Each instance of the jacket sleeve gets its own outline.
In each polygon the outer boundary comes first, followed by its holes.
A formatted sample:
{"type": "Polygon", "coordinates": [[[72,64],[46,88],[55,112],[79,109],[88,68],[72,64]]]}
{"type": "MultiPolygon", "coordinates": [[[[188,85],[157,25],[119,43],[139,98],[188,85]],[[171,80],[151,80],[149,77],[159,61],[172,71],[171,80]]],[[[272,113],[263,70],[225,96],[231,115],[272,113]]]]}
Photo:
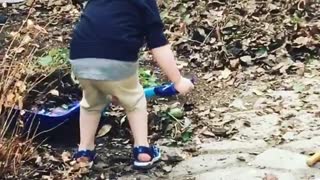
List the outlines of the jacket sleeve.
{"type": "Polygon", "coordinates": [[[148,48],[152,49],[166,45],[168,42],[163,32],[164,26],[160,16],[159,10],[157,5],[156,0],[142,0],[145,7],[145,11],[143,20],[144,24],[144,31],[148,48]]]}

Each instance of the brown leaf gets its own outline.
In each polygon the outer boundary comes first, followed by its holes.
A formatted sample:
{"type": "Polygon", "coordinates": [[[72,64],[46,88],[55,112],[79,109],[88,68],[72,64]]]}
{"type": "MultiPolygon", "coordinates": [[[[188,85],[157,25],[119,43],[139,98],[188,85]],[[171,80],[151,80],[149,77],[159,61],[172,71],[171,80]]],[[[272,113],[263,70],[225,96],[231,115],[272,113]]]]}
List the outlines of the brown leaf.
{"type": "Polygon", "coordinates": [[[226,137],[227,135],[228,130],[224,128],[215,127],[213,128],[212,129],[212,133],[217,136],[219,136],[226,137]]]}
{"type": "Polygon", "coordinates": [[[230,65],[232,69],[236,69],[239,65],[239,59],[235,59],[230,61],[230,65]]]}
{"type": "Polygon", "coordinates": [[[209,78],[213,77],[214,73],[210,72],[212,73],[206,73],[203,77],[204,80],[208,80],[209,78]]]}
{"type": "Polygon", "coordinates": [[[97,138],[101,137],[105,135],[111,130],[112,126],[110,124],[106,124],[105,126],[104,124],[98,132],[97,137],[96,135],[97,138]]]}
{"type": "Polygon", "coordinates": [[[213,133],[207,130],[205,130],[205,131],[200,134],[202,134],[209,137],[215,137],[217,136],[213,133]]]}
{"type": "Polygon", "coordinates": [[[6,106],[10,106],[15,103],[14,99],[15,101],[15,94],[11,93],[10,92],[7,96],[5,101],[6,105],[6,106]]]}
{"type": "Polygon", "coordinates": [[[208,109],[200,113],[198,113],[198,116],[201,117],[205,116],[210,114],[210,109],[208,109]]]}
{"type": "Polygon", "coordinates": [[[52,176],[46,175],[42,175],[42,179],[45,180],[53,180],[54,178],[52,176]]]}
{"type": "Polygon", "coordinates": [[[59,96],[59,94],[60,94],[58,90],[54,89],[53,88],[50,92],[49,90],[49,94],[51,94],[55,96],[59,96]]]}
{"type": "Polygon", "coordinates": [[[240,57],[240,60],[245,63],[249,65],[252,65],[252,60],[251,56],[244,56],[240,57]]]}
{"type": "Polygon", "coordinates": [[[29,43],[29,41],[30,43],[32,39],[29,35],[25,35],[22,41],[21,42],[21,46],[23,46],[29,43]]]}
{"type": "Polygon", "coordinates": [[[16,47],[18,48],[14,48],[13,51],[18,54],[23,53],[21,52],[25,51],[25,48],[21,47],[16,47]]]}
{"type": "Polygon", "coordinates": [[[35,0],[27,0],[26,3],[27,6],[31,6],[35,0]]]}
{"type": "Polygon", "coordinates": [[[221,72],[220,78],[223,79],[228,79],[229,77],[232,73],[228,68],[225,68],[224,71],[221,72]]]}
{"type": "Polygon", "coordinates": [[[71,156],[70,152],[64,151],[61,156],[61,157],[64,163],[65,162],[70,161],[71,160],[71,156]]]}
{"type": "Polygon", "coordinates": [[[304,37],[300,36],[301,37],[296,38],[294,41],[295,44],[302,45],[307,45],[312,39],[308,37],[304,37]]]}

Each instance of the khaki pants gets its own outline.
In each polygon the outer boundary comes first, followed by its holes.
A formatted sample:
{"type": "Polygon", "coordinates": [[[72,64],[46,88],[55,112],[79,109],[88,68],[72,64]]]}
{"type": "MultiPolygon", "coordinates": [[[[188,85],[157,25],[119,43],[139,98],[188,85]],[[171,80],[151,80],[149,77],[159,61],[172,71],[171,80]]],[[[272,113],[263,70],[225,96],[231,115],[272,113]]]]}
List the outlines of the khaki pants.
{"type": "Polygon", "coordinates": [[[146,109],[147,104],[143,88],[139,82],[138,73],[126,79],[118,81],[104,81],[83,79],[79,79],[79,82],[82,87],[83,91],[83,97],[80,103],[81,107],[88,111],[92,111],[101,112],[105,106],[111,102],[111,95],[117,98],[121,106],[128,112],[129,112],[141,109],[146,109]]]}

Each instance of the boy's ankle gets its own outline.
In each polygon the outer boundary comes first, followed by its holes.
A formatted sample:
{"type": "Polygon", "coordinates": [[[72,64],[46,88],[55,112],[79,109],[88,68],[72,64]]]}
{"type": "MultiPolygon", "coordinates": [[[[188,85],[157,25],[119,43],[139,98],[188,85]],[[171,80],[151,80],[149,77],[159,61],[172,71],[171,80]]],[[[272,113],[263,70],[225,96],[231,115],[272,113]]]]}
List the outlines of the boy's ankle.
{"type": "Polygon", "coordinates": [[[148,142],[144,143],[139,142],[141,143],[135,142],[134,145],[134,147],[142,146],[149,147],[150,146],[148,142]]]}
{"type": "Polygon", "coordinates": [[[79,145],[78,150],[78,151],[87,150],[93,151],[95,149],[95,145],[79,145]]]}

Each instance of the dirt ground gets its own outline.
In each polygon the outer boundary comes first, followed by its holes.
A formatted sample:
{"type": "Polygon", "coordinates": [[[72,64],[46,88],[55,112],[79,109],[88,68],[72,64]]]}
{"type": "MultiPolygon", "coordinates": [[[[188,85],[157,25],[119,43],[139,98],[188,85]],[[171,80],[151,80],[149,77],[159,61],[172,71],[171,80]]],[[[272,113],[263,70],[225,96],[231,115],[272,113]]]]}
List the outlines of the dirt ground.
{"type": "MultiPolygon", "coordinates": [[[[162,159],[152,170],[141,172],[132,169],[132,141],[130,131],[122,109],[116,105],[102,118],[101,127],[108,128],[102,137],[97,138],[98,159],[91,169],[74,164],[70,157],[78,145],[78,121],[72,121],[52,132],[50,140],[40,146],[34,154],[22,167],[18,177],[6,177],[6,179],[192,179],[207,180],[315,180],[320,177],[319,166],[311,167],[306,166],[306,158],[318,150],[320,130],[319,118],[320,96],[319,85],[320,81],[319,64],[320,43],[317,34],[320,30],[317,8],[318,4],[307,1],[293,1],[289,3],[282,1],[259,2],[253,1],[207,1],[174,2],[160,1],[162,13],[167,29],[166,33],[177,55],[177,63],[185,75],[196,77],[195,89],[188,95],[166,98],[156,98],[148,101],[150,142],[160,146],[163,153],[162,159]],[[183,117],[177,118],[170,117],[169,110],[177,108],[183,110],[183,117]]],[[[13,36],[28,13],[32,12],[27,25],[23,27],[18,39],[25,44],[21,47],[15,44],[8,59],[13,60],[24,59],[32,48],[36,47],[35,59],[54,47],[67,47],[70,39],[70,33],[81,11],[65,0],[53,1],[42,0],[30,9],[30,4],[21,4],[0,8],[1,12],[5,12],[9,17],[8,23],[1,27],[0,45],[4,47],[0,51],[0,57],[3,57],[13,36]]],[[[141,54],[141,65],[151,70],[165,83],[165,79],[146,52],[141,54]]],[[[43,84],[26,100],[30,103],[46,93],[40,91],[48,85],[43,84]]],[[[80,91],[76,89],[78,99],[80,91]]]]}

